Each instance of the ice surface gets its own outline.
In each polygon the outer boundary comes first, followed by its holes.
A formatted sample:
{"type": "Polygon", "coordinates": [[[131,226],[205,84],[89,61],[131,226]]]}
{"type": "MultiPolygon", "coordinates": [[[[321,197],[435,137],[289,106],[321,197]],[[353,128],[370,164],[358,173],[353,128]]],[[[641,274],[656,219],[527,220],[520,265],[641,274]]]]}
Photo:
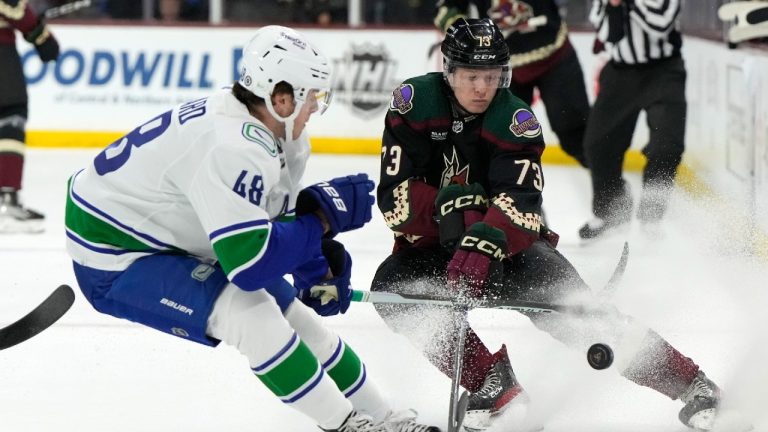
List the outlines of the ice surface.
{"type": "MultiPolygon", "coordinates": [[[[228,346],[210,349],[95,312],[79,293],[74,307],[58,324],[27,342],[0,353],[0,430],[9,432],[268,431],[294,432],[317,430],[311,421],[276,400],[251,374],[244,358],[228,346]]],[[[631,250],[627,271],[613,299],[618,307],[656,329],[683,353],[692,358],[727,392],[725,403],[749,417],[758,431],[768,430],[764,406],[768,398],[768,351],[765,342],[768,265],[743,253],[748,230],[723,217],[715,204],[692,200],[676,191],[662,240],[647,240],[635,225],[626,233],[591,245],[581,246],[575,232],[589,216],[590,191],[588,174],[579,168],[546,166],[545,206],[550,224],[562,235],[560,248],[596,290],[607,281],[619,257],[624,239],[629,240],[631,250]]],[[[506,342],[517,374],[533,401],[527,422],[544,424],[546,432],[669,432],[686,430],[676,418],[681,404],[621,378],[614,367],[600,372],[588,367],[585,352],[568,349],[515,312],[475,310],[469,315],[474,327],[493,350],[506,342]]],[[[24,203],[48,214],[46,234],[0,236],[0,325],[6,325],[26,313],[62,282],[77,286],[64,248],[63,213],[67,177],[94,157],[96,150],[28,150],[26,162],[24,203]]],[[[355,304],[345,316],[328,318],[326,323],[340,333],[367,363],[369,372],[397,408],[415,407],[423,420],[446,427],[449,380],[434,369],[405,338],[390,331],[369,304],[355,304]]],[[[374,270],[391,249],[391,235],[376,212],[373,222],[361,230],[340,236],[354,257],[353,283],[357,289],[368,289],[374,270]]],[[[316,155],[310,162],[307,181],[323,180],[343,173],[366,172],[378,179],[378,157],[316,155]]],[[[640,180],[633,174],[629,179],[637,195],[640,180]]],[[[498,430],[517,430],[515,425],[505,423],[498,430]]]]}

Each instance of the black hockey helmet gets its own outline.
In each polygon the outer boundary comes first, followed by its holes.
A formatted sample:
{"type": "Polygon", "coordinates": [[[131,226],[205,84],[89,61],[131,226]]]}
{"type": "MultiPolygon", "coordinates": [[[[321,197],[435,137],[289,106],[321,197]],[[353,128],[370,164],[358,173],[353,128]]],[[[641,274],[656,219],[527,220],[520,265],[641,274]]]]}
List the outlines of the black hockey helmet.
{"type": "Polygon", "coordinates": [[[457,18],[447,31],[441,46],[443,57],[444,74],[447,80],[450,74],[458,67],[483,69],[501,67],[503,72],[498,87],[508,87],[511,80],[511,71],[509,49],[505,40],[500,30],[490,18],[476,19],[457,18]]]}

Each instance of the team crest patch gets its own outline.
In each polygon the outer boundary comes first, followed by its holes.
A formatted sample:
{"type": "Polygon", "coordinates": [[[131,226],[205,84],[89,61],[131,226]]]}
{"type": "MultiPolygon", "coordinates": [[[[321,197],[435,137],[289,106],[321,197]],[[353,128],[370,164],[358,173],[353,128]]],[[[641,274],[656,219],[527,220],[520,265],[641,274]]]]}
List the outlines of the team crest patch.
{"type": "Polygon", "coordinates": [[[404,114],[411,110],[413,108],[414,90],[412,84],[402,84],[393,91],[393,95],[389,109],[404,114]]]}
{"type": "Polygon", "coordinates": [[[518,109],[513,115],[511,124],[509,128],[514,135],[518,137],[534,138],[541,134],[541,125],[533,114],[529,111],[525,109],[518,109]]]}
{"type": "Polygon", "coordinates": [[[243,123],[242,133],[243,137],[248,140],[256,143],[262,146],[271,156],[275,157],[278,153],[277,146],[271,133],[262,126],[252,123],[243,123]]]}

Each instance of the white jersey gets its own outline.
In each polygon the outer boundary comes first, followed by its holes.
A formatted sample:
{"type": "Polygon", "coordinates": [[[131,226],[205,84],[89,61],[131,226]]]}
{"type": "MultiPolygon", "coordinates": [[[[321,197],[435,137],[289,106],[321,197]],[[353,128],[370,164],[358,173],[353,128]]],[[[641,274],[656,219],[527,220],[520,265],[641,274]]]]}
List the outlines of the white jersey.
{"type": "Polygon", "coordinates": [[[207,98],[183,104],[148,121],[102,151],[89,166],[73,175],[69,183],[66,218],[67,249],[75,262],[88,267],[105,270],[121,271],[138,258],[159,252],[186,253],[211,261],[219,261],[230,277],[259,261],[269,246],[273,221],[284,215],[291,220],[310,148],[306,132],[297,140],[286,143],[277,138],[226,89],[207,98]]]}

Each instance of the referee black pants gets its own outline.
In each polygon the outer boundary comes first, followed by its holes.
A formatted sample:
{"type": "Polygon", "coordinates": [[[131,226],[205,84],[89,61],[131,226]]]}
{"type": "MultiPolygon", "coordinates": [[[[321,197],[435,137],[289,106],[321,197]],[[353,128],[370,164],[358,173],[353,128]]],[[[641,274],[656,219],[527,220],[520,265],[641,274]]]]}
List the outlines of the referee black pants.
{"type": "Polygon", "coordinates": [[[603,69],[600,76],[600,89],[588,121],[584,144],[585,152],[591,173],[593,192],[593,212],[595,216],[611,221],[627,220],[631,217],[632,199],[622,177],[622,169],[625,153],[629,148],[640,111],[645,110],[650,133],[648,145],[642,150],[648,161],[643,172],[643,190],[638,209],[638,217],[644,221],[657,221],[663,216],[684,149],[686,114],[685,86],[686,74],[683,58],[675,57],[658,63],[636,66],[616,65],[609,62],[603,69]]]}

